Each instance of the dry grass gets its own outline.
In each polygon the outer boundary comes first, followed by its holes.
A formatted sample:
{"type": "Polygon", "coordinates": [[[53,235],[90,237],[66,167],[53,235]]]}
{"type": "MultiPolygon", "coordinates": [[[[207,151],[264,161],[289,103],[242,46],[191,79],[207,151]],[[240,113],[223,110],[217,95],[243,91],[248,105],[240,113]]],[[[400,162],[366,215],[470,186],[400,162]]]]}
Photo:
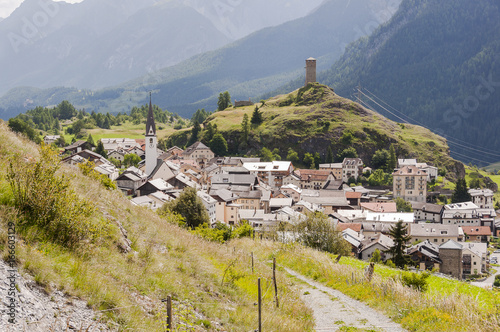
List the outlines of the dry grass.
{"type": "Polygon", "coordinates": [[[479,292],[474,296],[460,291],[451,293],[444,290],[435,289],[426,293],[422,293],[402,285],[396,270],[393,277],[387,277],[376,272],[371,283],[366,282],[363,276],[363,270],[353,265],[335,264],[333,256],[297,245],[287,245],[269,242],[256,247],[247,240],[243,240],[242,246],[250,248],[254,247],[258,256],[263,259],[275,256],[281,265],[286,266],[368,304],[384,313],[401,324],[405,328],[411,331],[496,331],[500,330],[500,316],[498,294],[487,294],[487,292],[479,292]],[[494,305],[488,305],[488,302],[493,299],[494,305]]]}
{"type": "MultiPolygon", "coordinates": [[[[248,261],[248,253],[222,245],[206,241],[176,226],[148,210],[132,205],[119,191],[108,191],[97,182],[83,176],[77,168],[63,167],[60,172],[71,177],[72,188],[82,197],[94,202],[98,210],[94,218],[100,218],[110,225],[112,232],[95,243],[84,243],[75,251],[56,244],[37,240],[36,234],[17,239],[17,256],[21,272],[29,274],[41,285],[49,290],[54,287],[86,300],[93,309],[100,311],[109,324],[123,330],[164,331],[165,307],[161,300],[172,294],[174,301],[174,321],[177,330],[190,331],[212,330],[245,331],[255,329],[257,325],[257,308],[253,305],[256,301],[257,278],[262,276],[264,289],[269,289],[270,267],[263,263],[257,263],[254,275],[244,262],[248,261]],[[117,225],[122,225],[133,251],[123,252],[120,248],[126,247],[124,235],[117,225]]],[[[281,308],[275,310],[270,290],[264,299],[264,328],[269,331],[312,331],[312,319],[309,311],[299,300],[298,295],[284,283],[279,290],[287,300],[281,308]]],[[[0,167],[5,170],[9,157],[19,152],[23,157],[36,158],[38,154],[35,146],[7,131],[3,122],[0,127],[0,167]]],[[[6,223],[16,218],[10,203],[8,186],[2,174],[0,178],[0,188],[4,189],[0,198],[0,251],[5,255],[6,223]]]]}

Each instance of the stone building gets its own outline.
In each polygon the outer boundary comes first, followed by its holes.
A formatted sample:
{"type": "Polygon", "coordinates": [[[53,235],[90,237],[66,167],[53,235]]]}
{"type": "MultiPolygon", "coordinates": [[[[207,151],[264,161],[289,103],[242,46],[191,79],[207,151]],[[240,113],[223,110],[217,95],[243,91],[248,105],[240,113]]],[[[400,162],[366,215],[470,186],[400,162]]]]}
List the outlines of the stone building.
{"type": "Polygon", "coordinates": [[[406,201],[415,202],[426,202],[427,190],[427,173],[421,170],[414,166],[404,166],[404,167],[393,173],[393,192],[395,198],[400,197],[406,201]]]}
{"type": "Polygon", "coordinates": [[[306,60],[306,76],[305,85],[316,82],[316,59],[315,59],[311,57],[306,60]]]}

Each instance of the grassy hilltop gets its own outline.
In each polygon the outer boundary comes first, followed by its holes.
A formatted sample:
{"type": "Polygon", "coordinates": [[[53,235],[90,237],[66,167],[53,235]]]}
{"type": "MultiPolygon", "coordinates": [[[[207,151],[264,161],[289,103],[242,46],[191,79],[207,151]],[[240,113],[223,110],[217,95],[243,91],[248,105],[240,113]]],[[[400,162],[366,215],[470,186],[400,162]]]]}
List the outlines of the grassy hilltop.
{"type": "MultiPolygon", "coordinates": [[[[263,147],[279,149],[282,159],[286,158],[288,147],[297,151],[301,157],[307,152],[319,152],[323,159],[327,154],[328,146],[331,146],[334,155],[351,146],[355,148],[359,156],[369,165],[373,154],[379,149],[388,149],[392,143],[399,158],[416,158],[422,162],[428,162],[440,168],[445,168],[456,175],[464,176],[465,172],[462,164],[449,157],[449,148],[445,139],[420,126],[397,123],[369,110],[350,100],[336,95],[332,89],[324,85],[314,83],[285,95],[277,96],[253,106],[230,108],[213,114],[204,122],[205,128],[208,123],[216,124],[228,142],[230,153],[255,154],[263,147]],[[250,119],[256,106],[262,113],[264,122],[260,125],[252,127],[248,144],[244,149],[241,143],[241,123],[245,113],[250,119]]],[[[187,139],[187,132],[173,134],[172,139],[180,138],[187,139]]],[[[177,143],[182,144],[184,140],[180,139],[177,143]]]]}

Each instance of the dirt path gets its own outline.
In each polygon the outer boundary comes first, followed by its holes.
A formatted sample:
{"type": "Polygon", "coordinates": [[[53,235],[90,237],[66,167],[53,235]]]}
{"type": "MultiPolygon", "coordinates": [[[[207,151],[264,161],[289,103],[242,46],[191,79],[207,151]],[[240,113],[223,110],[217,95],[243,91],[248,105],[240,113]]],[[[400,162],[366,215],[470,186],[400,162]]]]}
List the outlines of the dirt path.
{"type": "Polygon", "coordinates": [[[364,331],[386,331],[390,332],[405,331],[399,324],[395,323],[385,316],[364,304],[347,296],[340,292],[322,285],[291,270],[284,268],[288,273],[308,284],[302,286],[302,293],[301,298],[313,311],[316,324],[314,329],[319,332],[324,332],[337,331],[343,327],[347,332],[348,327],[360,329],[364,331]]]}

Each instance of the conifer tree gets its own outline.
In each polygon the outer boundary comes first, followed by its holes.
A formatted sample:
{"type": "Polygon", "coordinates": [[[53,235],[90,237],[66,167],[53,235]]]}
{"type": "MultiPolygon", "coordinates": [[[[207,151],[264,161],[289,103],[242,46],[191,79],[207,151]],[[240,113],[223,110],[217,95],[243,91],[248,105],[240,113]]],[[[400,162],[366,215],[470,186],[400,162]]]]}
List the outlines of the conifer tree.
{"type": "Polygon", "coordinates": [[[464,202],[471,201],[471,196],[468,192],[467,185],[465,178],[461,178],[463,179],[458,179],[456,185],[455,189],[452,195],[452,203],[459,203],[464,202]]]}
{"type": "Polygon", "coordinates": [[[387,165],[387,171],[392,174],[397,166],[397,159],[394,146],[392,143],[389,152],[389,159],[387,165]]]}
{"type": "Polygon", "coordinates": [[[261,124],[263,121],[262,113],[259,109],[258,106],[256,106],[252,114],[251,121],[252,124],[257,126],[261,124]]]}
{"type": "Polygon", "coordinates": [[[395,225],[391,227],[389,231],[389,235],[393,238],[394,244],[391,248],[389,248],[386,252],[392,255],[392,260],[397,267],[403,268],[411,262],[410,256],[406,254],[407,244],[411,239],[411,236],[408,235],[408,226],[400,219],[395,225]]]}
{"type": "Polygon", "coordinates": [[[104,157],[105,158],[107,158],[107,153],[105,149],[104,148],[103,144],[101,140],[99,140],[96,148],[95,153],[97,153],[104,157]]]}

